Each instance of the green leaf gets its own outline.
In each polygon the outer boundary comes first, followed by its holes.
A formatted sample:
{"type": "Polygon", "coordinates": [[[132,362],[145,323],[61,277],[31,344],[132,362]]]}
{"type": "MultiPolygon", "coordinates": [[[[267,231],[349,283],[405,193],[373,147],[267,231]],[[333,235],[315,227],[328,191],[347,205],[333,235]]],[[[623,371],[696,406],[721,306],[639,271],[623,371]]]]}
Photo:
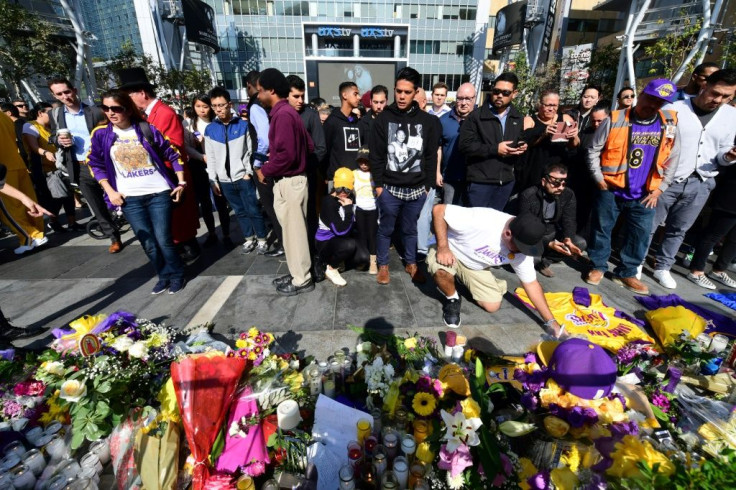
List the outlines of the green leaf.
{"type": "Polygon", "coordinates": [[[658,407],[652,404],[650,404],[650,405],[655,416],[658,420],[665,422],[669,422],[670,420],[669,416],[668,416],[658,407]]]}
{"type": "Polygon", "coordinates": [[[481,361],[481,360],[476,358],[475,367],[475,375],[476,379],[481,379],[485,380],[484,366],[483,365],[481,361]]]}
{"type": "Polygon", "coordinates": [[[267,447],[276,447],[276,446],[278,442],[278,436],[276,432],[275,432],[273,433],[272,433],[267,442],[267,447]]]}
{"type": "Polygon", "coordinates": [[[71,449],[76,449],[80,447],[84,441],[85,439],[85,434],[83,431],[79,430],[73,430],[72,432],[71,449]]]}
{"type": "Polygon", "coordinates": [[[110,382],[106,380],[98,385],[96,389],[97,393],[105,394],[111,391],[112,387],[111,383],[110,382]]]}

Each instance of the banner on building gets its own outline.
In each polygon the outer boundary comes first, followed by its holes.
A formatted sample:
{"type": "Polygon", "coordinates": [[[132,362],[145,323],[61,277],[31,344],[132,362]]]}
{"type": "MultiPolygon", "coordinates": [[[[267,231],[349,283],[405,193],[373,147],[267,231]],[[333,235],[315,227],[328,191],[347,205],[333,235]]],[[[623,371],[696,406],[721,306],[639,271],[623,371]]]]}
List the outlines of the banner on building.
{"type": "Polygon", "coordinates": [[[507,6],[499,10],[496,16],[496,22],[492,48],[493,52],[504,48],[522,43],[525,17],[526,15],[527,1],[520,1],[507,6]]]}
{"type": "Polygon", "coordinates": [[[182,5],[187,38],[191,42],[205,45],[212,48],[217,52],[220,50],[215,29],[215,13],[213,8],[202,1],[198,0],[182,0],[182,5]]]}
{"type": "Polygon", "coordinates": [[[561,85],[560,96],[562,104],[573,104],[577,102],[581,94],[583,88],[587,83],[589,76],[588,66],[590,62],[593,48],[593,43],[584,44],[566,47],[562,48],[561,73],[561,85]]]}

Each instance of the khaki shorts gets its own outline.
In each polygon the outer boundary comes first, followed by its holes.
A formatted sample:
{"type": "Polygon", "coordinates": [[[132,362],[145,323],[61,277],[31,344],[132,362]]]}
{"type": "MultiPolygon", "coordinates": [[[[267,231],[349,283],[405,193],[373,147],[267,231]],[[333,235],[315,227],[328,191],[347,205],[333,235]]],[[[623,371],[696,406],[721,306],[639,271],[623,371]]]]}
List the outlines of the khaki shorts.
{"type": "Polygon", "coordinates": [[[484,302],[497,303],[502,301],[503,296],[507,290],[507,285],[505,280],[500,280],[496,278],[489,269],[479,270],[472,270],[463,265],[457,258],[454,266],[448,267],[438,263],[436,257],[436,247],[432,246],[429,250],[427,258],[428,271],[433,275],[440,270],[445,271],[455,277],[468,288],[474,300],[480,302],[484,302]]]}

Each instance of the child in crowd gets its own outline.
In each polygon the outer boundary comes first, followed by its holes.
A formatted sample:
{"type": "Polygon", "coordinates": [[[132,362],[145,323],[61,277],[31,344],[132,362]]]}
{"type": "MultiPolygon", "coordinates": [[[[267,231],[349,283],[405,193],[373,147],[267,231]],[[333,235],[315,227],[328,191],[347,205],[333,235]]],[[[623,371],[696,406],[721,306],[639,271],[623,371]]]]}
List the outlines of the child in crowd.
{"type": "Polygon", "coordinates": [[[338,268],[343,261],[348,266],[357,266],[365,264],[368,260],[368,252],[352,235],[354,219],[352,193],[354,189],[353,173],[350,169],[343,167],[336,170],[334,176],[334,188],[332,193],[322,199],[318,230],[315,237],[315,246],[318,257],[317,267],[319,276],[324,267],[324,276],[338,286],[345,286],[346,282],[339,272],[338,268]]]}
{"type": "Polygon", "coordinates": [[[368,250],[370,255],[369,274],[377,275],[376,250],[376,240],[378,224],[378,213],[376,205],[375,189],[370,171],[369,152],[368,147],[364,146],[358,152],[356,160],[359,168],[353,171],[356,202],[355,218],[359,244],[368,250]]]}

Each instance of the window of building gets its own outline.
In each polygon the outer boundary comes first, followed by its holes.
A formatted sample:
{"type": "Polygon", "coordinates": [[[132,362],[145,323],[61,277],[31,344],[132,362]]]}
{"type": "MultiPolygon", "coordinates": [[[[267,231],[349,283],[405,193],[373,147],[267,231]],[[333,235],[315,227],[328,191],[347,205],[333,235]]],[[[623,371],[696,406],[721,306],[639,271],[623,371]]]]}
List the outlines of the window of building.
{"type": "Polygon", "coordinates": [[[438,19],[439,11],[439,6],[435,5],[428,5],[424,7],[423,12],[423,18],[428,19],[438,19]]]}
{"type": "Polygon", "coordinates": [[[461,8],[459,11],[459,18],[462,20],[475,20],[476,16],[477,10],[476,8],[461,8]]]}
{"type": "Polygon", "coordinates": [[[440,41],[431,41],[415,40],[410,42],[410,53],[415,54],[440,54],[440,41]]]}
{"type": "Polygon", "coordinates": [[[454,20],[455,19],[459,19],[460,15],[460,8],[456,7],[444,6],[442,10],[443,14],[443,19],[450,19],[454,20]]]}
{"type": "Polygon", "coordinates": [[[495,29],[496,25],[496,16],[490,16],[488,20],[488,28],[491,29],[495,29]]]}

